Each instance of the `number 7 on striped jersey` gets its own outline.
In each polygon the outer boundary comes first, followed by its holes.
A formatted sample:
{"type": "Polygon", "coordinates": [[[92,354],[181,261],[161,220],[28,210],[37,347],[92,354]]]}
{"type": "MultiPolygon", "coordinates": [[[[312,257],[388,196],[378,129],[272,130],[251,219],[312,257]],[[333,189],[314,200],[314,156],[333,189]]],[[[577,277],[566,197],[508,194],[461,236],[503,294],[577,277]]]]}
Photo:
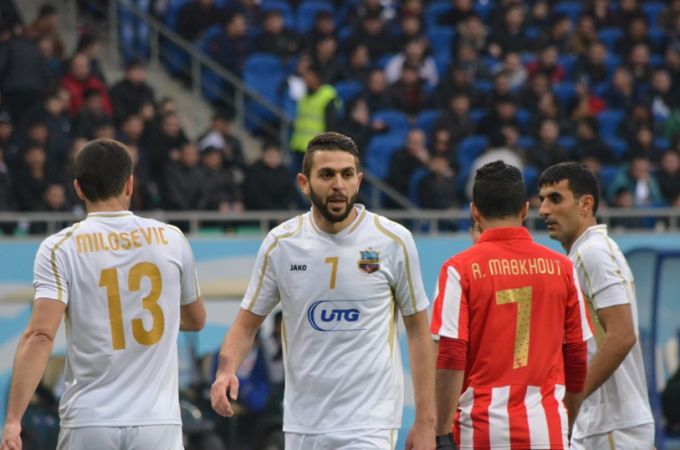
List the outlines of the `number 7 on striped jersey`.
{"type": "Polygon", "coordinates": [[[515,369],[527,366],[528,360],[531,316],[532,286],[496,291],[496,304],[501,305],[517,303],[517,322],[516,327],[513,368],[515,369]]]}

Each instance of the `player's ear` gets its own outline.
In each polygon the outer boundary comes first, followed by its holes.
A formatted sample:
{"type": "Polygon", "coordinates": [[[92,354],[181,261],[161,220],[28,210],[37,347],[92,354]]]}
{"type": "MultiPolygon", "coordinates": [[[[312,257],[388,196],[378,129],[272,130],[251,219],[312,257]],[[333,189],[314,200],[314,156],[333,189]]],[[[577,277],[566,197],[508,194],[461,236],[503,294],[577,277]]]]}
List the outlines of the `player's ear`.
{"type": "Polygon", "coordinates": [[[471,213],[472,217],[476,223],[481,224],[481,215],[479,211],[473,202],[471,202],[470,205],[471,213]]]}
{"type": "Polygon", "coordinates": [[[74,189],[77,195],[80,200],[84,201],[87,199],[86,198],[80,187],[79,183],[77,179],[74,179],[73,184],[74,182],[74,189]]]}
{"type": "Polygon", "coordinates": [[[305,195],[309,195],[310,194],[309,189],[309,181],[307,177],[302,173],[298,173],[296,179],[297,183],[301,190],[305,195]]]}
{"type": "Polygon", "coordinates": [[[525,202],[520,212],[520,216],[523,223],[525,221],[529,211],[529,202],[525,202]]]}
{"type": "Polygon", "coordinates": [[[132,195],[134,183],[134,175],[131,174],[126,181],[124,190],[126,197],[130,197],[132,195]]]}
{"type": "Polygon", "coordinates": [[[585,194],[579,198],[580,209],[582,214],[585,215],[592,214],[594,206],[594,196],[585,194]]]}

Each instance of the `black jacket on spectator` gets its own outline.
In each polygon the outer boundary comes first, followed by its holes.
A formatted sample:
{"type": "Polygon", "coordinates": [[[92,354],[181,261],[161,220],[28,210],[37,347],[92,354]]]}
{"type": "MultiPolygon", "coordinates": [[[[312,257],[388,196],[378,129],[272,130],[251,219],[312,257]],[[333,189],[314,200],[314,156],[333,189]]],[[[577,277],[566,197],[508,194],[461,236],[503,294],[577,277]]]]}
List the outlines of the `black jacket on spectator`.
{"type": "Polygon", "coordinates": [[[560,162],[568,161],[569,157],[567,151],[561,146],[557,144],[552,145],[538,141],[535,146],[528,150],[529,163],[541,171],[542,171],[551,166],[560,162]]]}
{"type": "MultiPolygon", "coordinates": [[[[403,195],[408,195],[409,186],[411,177],[417,168],[425,167],[421,161],[410,153],[406,148],[405,148],[394,153],[390,162],[390,166],[386,181],[394,188],[403,195]]],[[[389,200],[386,205],[388,208],[399,208],[400,206],[389,200]]]]}
{"type": "Polygon", "coordinates": [[[162,197],[164,208],[171,210],[192,210],[203,209],[206,201],[206,195],[204,175],[198,166],[191,167],[187,167],[175,161],[170,161],[165,169],[165,182],[162,197]]]}
{"type": "Polygon", "coordinates": [[[572,151],[572,159],[581,160],[585,157],[594,157],[602,164],[609,164],[614,162],[615,158],[612,152],[606,144],[599,138],[595,138],[590,140],[577,139],[576,144],[572,151]]]}
{"type": "Polygon", "coordinates": [[[114,115],[114,121],[118,126],[128,116],[138,113],[142,105],[148,103],[155,104],[155,99],[154,90],[146,83],[136,85],[125,79],[117,83],[111,88],[110,93],[114,115]]]}
{"type": "Polygon", "coordinates": [[[177,33],[191,42],[197,38],[211,26],[220,24],[224,18],[224,12],[213,4],[207,8],[202,7],[197,1],[193,1],[187,4],[179,10],[176,28],[177,33]]]}
{"type": "Polygon", "coordinates": [[[231,203],[241,200],[241,193],[239,188],[231,171],[224,168],[218,170],[214,170],[204,167],[200,167],[200,174],[205,184],[205,191],[203,205],[203,209],[210,210],[218,210],[222,203],[231,203]]]}
{"type": "Polygon", "coordinates": [[[281,58],[287,58],[295,54],[299,47],[299,39],[296,33],[288,29],[284,29],[279,33],[269,33],[264,31],[257,36],[254,41],[254,51],[271,53],[281,58]]]}
{"type": "Polygon", "coordinates": [[[245,208],[249,210],[273,210],[288,209],[294,201],[294,186],[289,172],[284,165],[274,168],[268,166],[261,161],[257,161],[248,169],[243,188],[245,208]]]}
{"type": "Polygon", "coordinates": [[[420,181],[418,188],[418,195],[419,207],[427,209],[444,209],[458,207],[458,196],[455,177],[446,177],[430,172],[420,181]]]}

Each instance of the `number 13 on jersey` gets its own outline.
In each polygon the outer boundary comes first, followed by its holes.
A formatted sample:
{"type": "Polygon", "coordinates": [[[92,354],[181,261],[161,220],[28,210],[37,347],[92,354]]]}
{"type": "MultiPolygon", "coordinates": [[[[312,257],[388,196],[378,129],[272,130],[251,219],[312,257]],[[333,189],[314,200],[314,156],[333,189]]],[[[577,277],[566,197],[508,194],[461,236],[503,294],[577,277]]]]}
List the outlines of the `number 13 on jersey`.
{"type": "MultiPolygon", "coordinates": [[[[160,296],[162,288],[162,280],[160,271],[155,264],[148,262],[141,262],[133,266],[128,274],[128,289],[130,293],[140,291],[142,278],[148,278],[150,282],[150,293],[142,299],[142,307],[150,313],[152,318],[152,327],[147,331],[141,318],[132,319],[132,329],[134,338],[138,343],[149,346],[157,343],[163,335],[164,329],[164,315],[161,307],[157,302],[160,296]]],[[[99,286],[106,288],[113,350],[126,349],[123,319],[121,296],[119,285],[118,270],[114,268],[108,268],[101,271],[99,286]]]]}

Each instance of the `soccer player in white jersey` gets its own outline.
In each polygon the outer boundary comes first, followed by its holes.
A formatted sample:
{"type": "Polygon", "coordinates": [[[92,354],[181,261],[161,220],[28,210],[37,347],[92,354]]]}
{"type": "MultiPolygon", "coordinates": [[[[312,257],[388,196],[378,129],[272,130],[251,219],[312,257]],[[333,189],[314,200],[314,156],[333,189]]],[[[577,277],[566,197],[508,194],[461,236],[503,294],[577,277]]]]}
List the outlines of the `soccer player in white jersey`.
{"type": "Polygon", "coordinates": [[[649,402],[640,344],[638,338],[638,315],[633,275],[619,247],[608,235],[606,225],[597,225],[596,216],[599,199],[599,187],[595,176],[583,165],[576,163],[560,163],[545,170],[539,179],[540,213],[547,225],[551,238],[559,240],[576,267],[581,285],[587,298],[596,332],[596,339],[589,342],[589,364],[585,389],[585,398],[574,426],[571,442],[571,450],[607,449],[648,450],[654,447],[654,423],[649,402]]]}
{"type": "Polygon", "coordinates": [[[233,416],[231,401],[237,400],[239,383],[235,373],[251,346],[256,333],[268,313],[280,302],[283,314],[282,326],[285,374],[284,419],[285,446],[287,450],[341,449],[394,449],[397,429],[401,426],[404,387],[397,333],[398,311],[402,314],[407,334],[415,400],[415,423],[407,439],[407,449],[434,449],[434,362],[427,318],[428,301],[422,285],[418,255],[411,233],[403,227],[355,203],[362,176],[359,170],[358,151],[352,139],[338,133],[328,132],[316,136],[308,145],[301,172],[297,177],[300,188],[312,201],[311,210],[284,223],[271,231],[262,243],[241,309],[226,336],[220,352],[217,376],[211,390],[212,407],[222,416],[233,416]]]}
{"type": "Polygon", "coordinates": [[[157,221],[138,217],[128,211],[133,187],[132,162],[126,146],[112,140],[98,140],[88,143],[76,157],[74,168],[76,193],[85,203],[88,214],[86,219],[49,237],[41,244],[35,260],[34,277],[35,298],[31,318],[17,348],[1,450],[21,449],[21,418],[40,380],[51,352],[54,337],[65,314],[67,342],[65,380],[66,387],[59,406],[61,425],[57,449],[92,450],[155,449],[174,450],[183,448],[178,392],[177,338],[179,330],[199,331],[205,323],[205,308],[199,292],[192,252],[183,234],[176,228],[157,221]]]}

